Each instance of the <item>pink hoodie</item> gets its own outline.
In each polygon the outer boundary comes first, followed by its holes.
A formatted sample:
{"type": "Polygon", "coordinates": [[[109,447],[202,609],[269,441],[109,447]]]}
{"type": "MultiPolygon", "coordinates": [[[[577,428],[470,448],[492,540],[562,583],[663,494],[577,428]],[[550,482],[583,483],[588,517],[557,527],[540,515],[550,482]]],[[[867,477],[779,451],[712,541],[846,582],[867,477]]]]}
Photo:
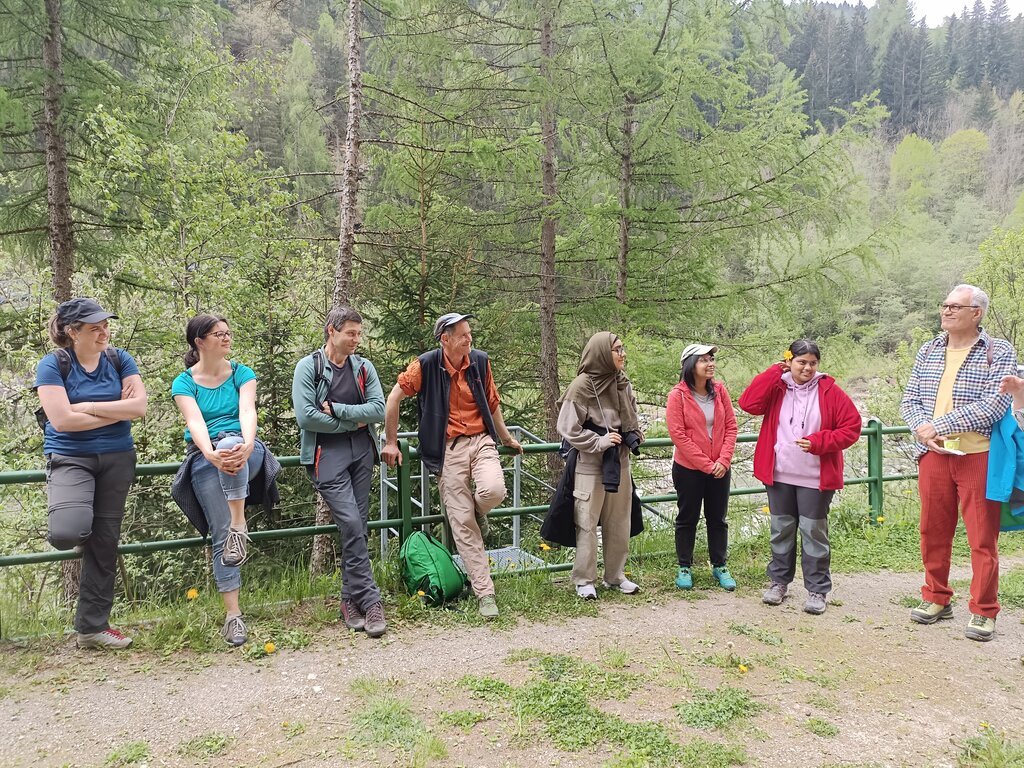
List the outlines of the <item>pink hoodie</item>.
{"type": "Polygon", "coordinates": [[[780,379],[786,387],[779,416],[779,424],[775,445],[774,481],[786,484],[816,489],[820,488],[821,461],[819,456],[803,451],[795,442],[821,430],[821,417],[818,394],[818,381],[825,375],[819,372],[806,384],[795,384],[791,373],[785,372],[780,379]]]}

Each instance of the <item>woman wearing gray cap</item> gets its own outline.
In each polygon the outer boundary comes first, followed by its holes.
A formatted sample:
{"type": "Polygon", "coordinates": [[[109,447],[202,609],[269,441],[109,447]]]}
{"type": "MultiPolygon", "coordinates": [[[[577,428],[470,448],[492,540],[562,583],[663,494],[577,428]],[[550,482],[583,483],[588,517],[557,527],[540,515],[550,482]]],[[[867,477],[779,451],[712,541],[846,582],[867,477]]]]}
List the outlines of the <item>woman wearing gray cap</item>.
{"type": "Polygon", "coordinates": [[[79,598],[74,623],[79,648],[125,648],[132,640],[108,625],[114,592],[118,544],[127,495],[134,476],[136,459],[130,421],[146,414],[147,394],[134,359],[124,350],[108,347],[110,336],[109,319],[117,317],[89,298],[76,298],[59,305],[49,324],[49,336],[58,349],[39,361],[35,383],[41,403],[45,455],[47,460],[48,541],[59,550],[75,549],[81,553],[82,567],[79,598]]]}
{"type": "Polygon", "coordinates": [[[703,507],[707,528],[708,552],[714,578],[722,588],[731,591],[737,586],[727,567],[728,527],[726,520],[731,477],[730,466],[737,439],[737,423],[730,396],[722,383],[714,381],[717,347],[699,343],[686,346],[681,356],[680,382],[669,392],[666,407],[666,422],[674,445],[672,477],[677,496],[678,511],[675,524],[675,543],[678,566],[676,586],[681,589],[692,589],[692,563],[697,524],[703,507]]]}

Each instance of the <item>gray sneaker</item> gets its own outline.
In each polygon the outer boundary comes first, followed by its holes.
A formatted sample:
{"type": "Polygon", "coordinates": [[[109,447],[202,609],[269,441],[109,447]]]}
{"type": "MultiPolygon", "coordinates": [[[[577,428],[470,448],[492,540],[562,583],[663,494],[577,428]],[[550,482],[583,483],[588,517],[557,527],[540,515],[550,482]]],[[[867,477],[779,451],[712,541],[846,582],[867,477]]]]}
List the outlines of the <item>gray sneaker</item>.
{"type": "Polygon", "coordinates": [[[370,637],[377,638],[381,636],[385,633],[387,626],[385,619],[382,602],[378,601],[367,609],[365,616],[365,628],[366,634],[370,637]]]}
{"type": "Polygon", "coordinates": [[[479,597],[478,609],[481,616],[488,619],[498,618],[499,613],[494,594],[490,594],[479,597]]]}
{"type": "Polygon", "coordinates": [[[240,646],[247,642],[248,638],[247,629],[241,614],[236,616],[228,616],[221,631],[221,635],[228,644],[234,646],[240,646]]]}
{"type": "Polygon", "coordinates": [[[76,640],[77,647],[81,649],[109,649],[114,650],[126,648],[132,644],[132,639],[124,635],[116,629],[108,628],[96,633],[78,633],[76,640]]]}
{"type": "Polygon", "coordinates": [[[221,558],[223,565],[230,567],[236,567],[241,565],[248,559],[247,544],[250,540],[247,530],[244,529],[240,530],[230,527],[221,558]]]}
{"type": "Polygon", "coordinates": [[[348,629],[356,631],[363,631],[365,628],[365,616],[354,601],[350,599],[343,599],[341,603],[341,617],[348,629]]]}
{"type": "Polygon", "coordinates": [[[910,617],[912,621],[921,624],[932,624],[940,620],[953,619],[953,611],[951,605],[943,605],[928,601],[923,601],[910,611],[910,617]]]}
{"type": "Polygon", "coordinates": [[[826,594],[810,592],[804,606],[804,611],[811,614],[818,615],[823,614],[826,609],[826,594]]]}
{"type": "Polygon", "coordinates": [[[989,641],[994,637],[995,619],[979,615],[973,614],[968,624],[965,632],[965,636],[970,639],[980,641],[989,641]]]}
{"type": "Polygon", "coordinates": [[[762,599],[763,603],[774,606],[780,605],[783,601],[786,595],[788,589],[787,585],[776,582],[772,582],[768,589],[764,593],[762,599]]]}

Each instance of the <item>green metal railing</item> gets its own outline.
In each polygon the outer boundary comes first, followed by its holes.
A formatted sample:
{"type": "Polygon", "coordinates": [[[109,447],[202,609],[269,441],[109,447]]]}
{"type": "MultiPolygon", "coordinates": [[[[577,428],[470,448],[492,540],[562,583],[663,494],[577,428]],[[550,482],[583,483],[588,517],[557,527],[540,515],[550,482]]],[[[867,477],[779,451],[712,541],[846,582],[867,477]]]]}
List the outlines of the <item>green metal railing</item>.
{"type": "MultiPolygon", "coordinates": [[[[846,485],[867,485],[869,501],[874,518],[884,514],[884,483],[917,478],[916,473],[885,475],[883,465],[883,438],[888,435],[907,435],[911,431],[905,427],[887,427],[877,420],[872,418],[862,430],[862,436],[867,438],[867,476],[845,478],[846,485]]],[[[396,529],[402,541],[411,534],[415,526],[442,521],[441,514],[413,515],[413,464],[418,465],[419,454],[409,441],[399,440],[402,461],[397,470],[397,517],[372,520],[368,523],[369,530],[396,529]]],[[[125,555],[203,547],[208,541],[200,537],[138,542],[121,544],[117,550],[125,555]]],[[[254,542],[337,533],[335,524],[252,531],[249,535],[254,542]]],[[[79,558],[79,554],[72,551],[49,551],[0,555],[0,567],[44,563],[79,558]]],[[[0,485],[10,485],[40,483],[45,481],[45,472],[41,470],[0,471],[0,485]]],[[[496,508],[489,515],[494,518],[541,514],[547,510],[547,505],[496,508]]],[[[179,463],[141,464],[136,469],[137,477],[172,475],[179,469],[179,463]]],[[[556,442],[523,445],[525,455],[557,452],[559,446],[556,442]]],[[[641,503],[654,503],[676,501],[676,493],[642,496],[641,503]]],[[[765,492],[762,485],[731,489],[730,496],[752,495],[765,492]]],[[[645,448],[663,448],[673,446],[669,438],[653,438],[644,443],[645,448]]],[[[283,467],[299,467],[299,457],[291,456],[278,459],[283,467]]],[[[738,443],[756,442],[756,434],[743,434],[738,437],[738,443]]],[[[499,453],[511,455],[510,449],[501,448],[499,453]]]]}

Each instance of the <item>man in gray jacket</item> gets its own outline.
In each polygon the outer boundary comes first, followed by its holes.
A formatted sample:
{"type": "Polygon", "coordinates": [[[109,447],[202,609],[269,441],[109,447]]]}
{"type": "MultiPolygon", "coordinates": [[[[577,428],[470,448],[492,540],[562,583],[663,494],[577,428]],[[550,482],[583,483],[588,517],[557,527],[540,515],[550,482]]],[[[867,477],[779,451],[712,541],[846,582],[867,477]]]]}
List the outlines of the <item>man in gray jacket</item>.
{"type": "Polygon", "coordinates": [[[383,421],[385,405],[381,384],[372,363],[354,353],[362,337],[362,319],[359,313],[349,307],[335,307],[328,314],[325,323],[325,345],[299,361],[294,372],[292,395],[295,416],[301,431],[300,458],[314,485],[329,507],[340,533],[342,577],[341,615],[349,629],[364,630],[370,637],[380,637],[386,629],[380,590],[374,580],[368,552],[368,512],[373,468],[378,462],[377,437],[372,425],[383,421]]]}

